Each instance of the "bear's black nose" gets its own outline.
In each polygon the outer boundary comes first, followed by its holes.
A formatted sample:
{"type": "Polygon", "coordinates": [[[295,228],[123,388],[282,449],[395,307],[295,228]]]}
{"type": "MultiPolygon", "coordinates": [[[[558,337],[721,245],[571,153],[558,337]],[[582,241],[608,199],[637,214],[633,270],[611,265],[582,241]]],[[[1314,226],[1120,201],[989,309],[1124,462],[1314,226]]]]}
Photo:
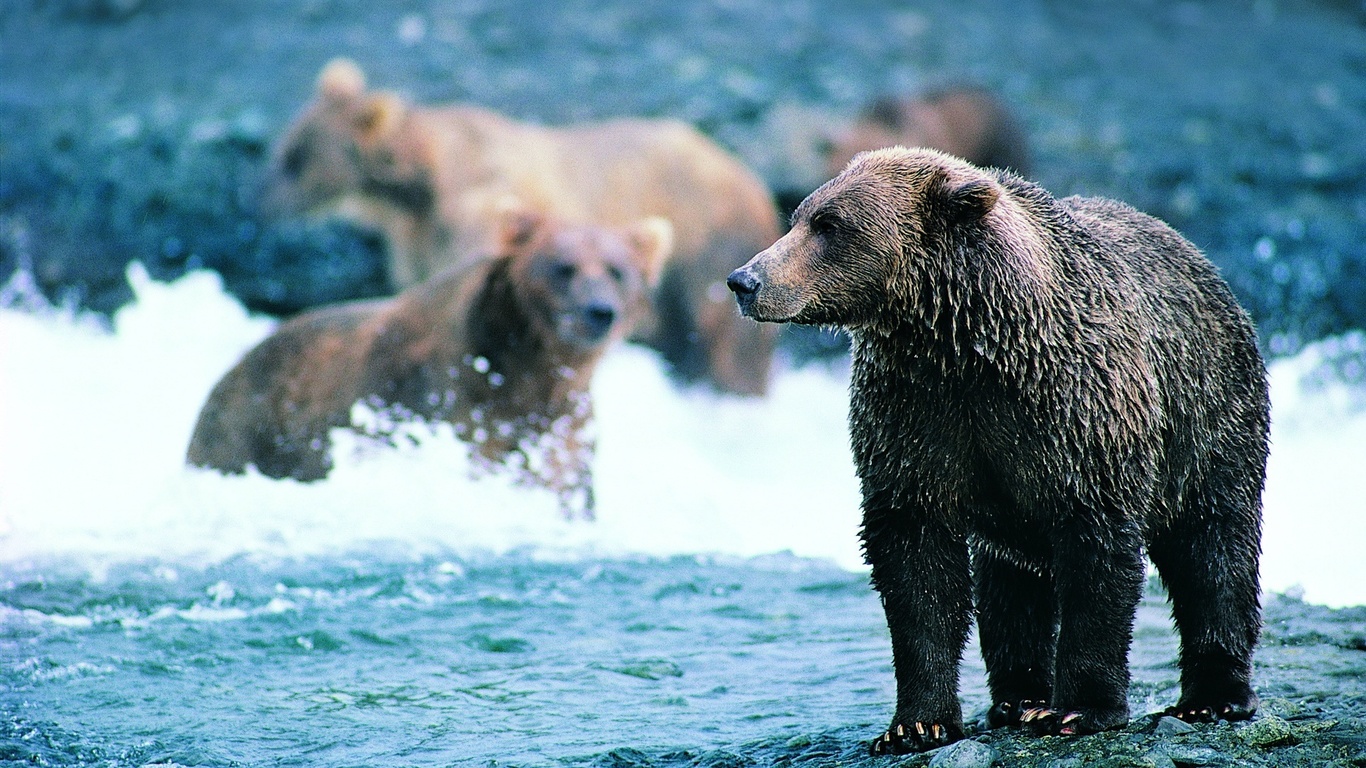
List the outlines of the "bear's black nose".
{"type": "Polygon", "coordinates": [[[737,299],[751,298],[758,290],[760,286],[760,282],[754,274],[742,267],[732,272],[727,279],[727,285],[732,292],[736,294],[737,299]]]}
{"type": "Polygon", "coordinates": [[[590,335],[594,337],[600,337],[607,333],[615,319],[616,312],[612,307],[605,304],[592,304],[584,309],[584,319],[590,335]]]}

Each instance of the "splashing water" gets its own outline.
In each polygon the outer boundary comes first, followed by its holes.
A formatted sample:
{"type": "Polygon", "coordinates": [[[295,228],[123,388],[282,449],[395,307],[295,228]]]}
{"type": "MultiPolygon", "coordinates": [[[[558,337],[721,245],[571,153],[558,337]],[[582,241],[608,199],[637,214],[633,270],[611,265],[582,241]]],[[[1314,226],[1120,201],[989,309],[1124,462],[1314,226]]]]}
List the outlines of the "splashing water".
{"type": "MultiPolygon", "coordinates": [[[[602,361],[595,383],[597,522],[564,519],[552,493],[517,487],[500,475],[473,479],[465,447],[446,428],[413,427],[390,448],[338,431],[333,474],[313,485],[185,468],[182,457],[199,407],[217,378],[274,323],[247,315],[208,272],[160,285],[135,268],[129,272],[138,299],[115,315],[111,327],[45,305],[11,282],[0,325],[0,741],[56,765],[428,763],[495,759],[528,764],[573,763],[619,747],[706,750],[760,738],[792,739],[847,728],[851,744],[885,721],[894,695],[886,630],[863,571],[857,540],[859,495],[846,438],[847,372],[838,367],[781,368],[770,397],[756,401],[676,389],[648,350],[624,345],[602,361]]],[[[1322,377],[1323,346],[1273,365],[1274,441],[1266,494],[1264,585],[1335,605],[1366,603],[1366,568],[1358,557],[1366,538],[1366,396],[1356,387],[1322,377]]],[[[1151,708],[1174,695],[1175,673],[1169,654],[1135,668],[1151,708]]],[[[969,710],[987,704],[979,661],[969,650],[962,695],[969,710]]]]}

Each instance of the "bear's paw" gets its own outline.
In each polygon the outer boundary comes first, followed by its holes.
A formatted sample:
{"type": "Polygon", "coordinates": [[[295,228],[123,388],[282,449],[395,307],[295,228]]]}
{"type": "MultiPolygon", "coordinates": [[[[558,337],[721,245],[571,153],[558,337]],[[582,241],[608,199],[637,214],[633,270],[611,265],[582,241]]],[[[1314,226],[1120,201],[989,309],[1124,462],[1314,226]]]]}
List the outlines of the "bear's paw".
{"type": "Polygon", "coordinates": [[[874,756],[907,754],[926,751],[938,748],[963,739],[964,734],[961,728],[953,724],[925,723],[917,721],[909,725],[895,723],[879,737],[873,740],[870,745],[870,754],[874,756]]]}
{"type": "Polygon", "coordinates": [[[1250,719],[1256,711],[1256,706],[1238,702],[1219,705],[1203,705],[1181,704],[1168,708],[1162,713],[1189,723],[1205,723],[1210,724],[1222,721],[1241,721],[1250,719]]]}
{"type": "Polygon", "coordinates": [[[990,729],[1019,725],[1024,712],[1047,707],[1047,702],[1040,700],[1023,699],[1015,702],[1009,701],[996,702],[987,712],[987,724],[990,729]]]}
{"type": "Polygon", "coordinates": [[[1024,711],[1020,716],[1020,724],[1028,727],[1034,735],[1085,735],[1120,728],[1127,724],[1127,715],[1122,709],[1115,711],[1085,708],[1077,710],[1067,710],[1044,707],[1037,707],[1024,711]]]}

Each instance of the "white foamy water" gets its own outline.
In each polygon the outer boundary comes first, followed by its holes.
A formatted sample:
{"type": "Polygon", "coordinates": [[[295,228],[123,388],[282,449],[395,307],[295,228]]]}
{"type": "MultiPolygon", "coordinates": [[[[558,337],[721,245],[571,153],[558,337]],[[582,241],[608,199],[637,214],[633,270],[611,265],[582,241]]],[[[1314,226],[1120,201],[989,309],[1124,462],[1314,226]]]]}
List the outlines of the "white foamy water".
{"type": "MultiPolygon", "coordinates": [[[[626,345],[604,359],[594,383],[599,440],[596,474],[598,520],[563,520],[549,494],[512,487],[500,477],[470,479],[462,446],[448,433],[417,428],[417,444],[381,450],[342,437],[331,477],[313,485],[254,476],[228,477],[183,466],[183,455],[200,405],[221,374],[274,326],[271,321],[249,317],[211,273],[196,273],[170,284],[155,283],[136,266],[129,271],[138,299],[115,315],[111,333],[87,318],[43,307],[0,310],[0,573],[49,556],[73,557],[92,567],[133,558],[212,561],[244,553],[286,556],[321,554],[387,542],[413,550],[502,551],[525,546],[547,557],[713,553],[746,556],[785,551],[861,569],[857,535],[859,494],[846,440],[847,374],[815,367],[780,371],[771,397],[758,401],[679,390],[668,382],[653,352],[626,345]]],[[[1273,366],[1273,449],[1265,498],[1264,585],[1273,590],[1302,589],[1305,599],[1332,605],[1366,604],[1366,396],[1341,387],[1307,388],[1300,382],[1318,359],[1313,351],[1273,366]]]]}

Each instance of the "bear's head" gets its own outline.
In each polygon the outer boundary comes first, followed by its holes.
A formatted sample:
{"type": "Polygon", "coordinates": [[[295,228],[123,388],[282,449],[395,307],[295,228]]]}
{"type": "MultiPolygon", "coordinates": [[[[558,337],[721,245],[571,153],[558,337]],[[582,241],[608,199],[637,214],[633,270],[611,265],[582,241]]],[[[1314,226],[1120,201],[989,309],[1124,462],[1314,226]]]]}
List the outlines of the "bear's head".
{"type": "Polygon", "coordinates": [[[299,114],[274,149],[259,203],[261,213],[268,218],[339,213],[382,227],[383,222],[373,220],[390,210],[417,216],[434,207],[435,191],[431,177],[433,147],[410,105],[394,93],[367,91],[364,74],[353,61],[337,58],[326,65],[318,76],[315,99],[299,114]]]}
{"type": "Polygon", "coordinates": [[[727,278],[743,314],[760,321],[834,325],[852,329],[901,322],[915,304],[954,270],[959,277],[979,265],[956,265],[998,245],[1022,224],[995,174],[934,150],[895,147],[858,154],[842,173],[813,192],[795,210],[790,231],[727,278]]]}
{"type": "Polygon", "coordinates": [[[536,329],[536,336],[573,355],[592,355],[604,350],[609,343],[624,338],[648,308],[649,298],[673,245],[673,227],[667,219],[651,217],[624,228],[564,224],[527,210],[504,210],[494,258],[503,261],[518,303],[536,329]]]}

